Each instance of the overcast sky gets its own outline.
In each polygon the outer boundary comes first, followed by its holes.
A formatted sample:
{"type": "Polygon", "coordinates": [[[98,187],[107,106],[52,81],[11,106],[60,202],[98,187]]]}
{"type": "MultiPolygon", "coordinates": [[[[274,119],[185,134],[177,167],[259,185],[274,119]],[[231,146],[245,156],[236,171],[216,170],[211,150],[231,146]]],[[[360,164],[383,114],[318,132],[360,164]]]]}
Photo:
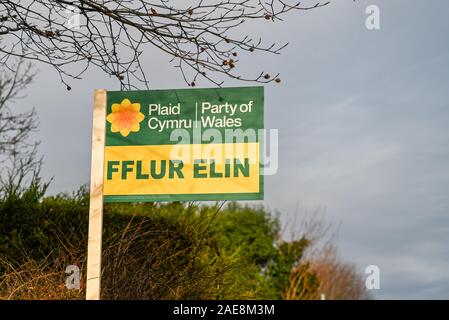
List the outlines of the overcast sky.
{"type": "MultiPolygon", "coordinates": [[[[242,31],[261,35],[268,41],[291,42],[281,56],[260,55],[249,59],[243,55],[242,71],[281,73],[282,84],[270,84],[265,87],[265,124],[267,128],[278,128],[280,141],[279,152],[280,162],[278,175],[265,178],[265,205],[274,210],[279,210],[283,219],[324,206],[327,218],[341,224],[338,241],[342,259],[357,264],[361,271],[368,265],[379,265],[381,274],[381,289],[375,292],[376,298],[449,298],[449,18],[449,2],[445,0],[420,1],[404,0],[335,0],[328,7],[289,15],[283,23],[272,24],[262,23],[242,31]],[[365,28],[365,7],[370,4],[379,5],[381,12],[381,30],[371,32],[365,28]]],[[[89,181],[92,98],[94,88],[119,89],[116,83],[97,70],[88,73],[82,81],[71,81],[72,91],[66,91],[53,70],[38,64],[39,73],[34,84],[30,86],[27,98],[20,103],[21,107],[36,106],[40,120],[40,130],[35,136],[42,141],[40,148],[45,160],[43,174],[45,178],[55,178],[49,189],[52,194],[75,189],[89,181]]],[[[167,57],[154,50],[148,50],[145,66],[153,88],[186,88],[185,84],[167,57]]],[[[247,85],[229,80],[225,85],[232,86],[247,85]]],[[[206,82],[197,86],[212,86],[206,82]]]]}

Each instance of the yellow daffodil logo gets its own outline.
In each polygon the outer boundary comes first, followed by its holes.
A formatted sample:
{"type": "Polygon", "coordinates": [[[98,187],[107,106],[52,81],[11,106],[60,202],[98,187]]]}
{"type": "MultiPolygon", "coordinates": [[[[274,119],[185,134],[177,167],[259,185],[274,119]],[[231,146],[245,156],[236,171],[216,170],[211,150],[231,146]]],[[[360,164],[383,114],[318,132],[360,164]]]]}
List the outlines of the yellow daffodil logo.
{"type": "Polygon", "coordinates": [[[138,132],[140,129],[140,122],[144,120],[144,114],[140,112],[140,103],[131,103],[131,100],[125,99],[119,104],[112,104],[112,112],[106,117],[107,121],[111,123],[111,132],[120,132],[121,135],[125,137],[129,135],[130,132],[138,132]]]}

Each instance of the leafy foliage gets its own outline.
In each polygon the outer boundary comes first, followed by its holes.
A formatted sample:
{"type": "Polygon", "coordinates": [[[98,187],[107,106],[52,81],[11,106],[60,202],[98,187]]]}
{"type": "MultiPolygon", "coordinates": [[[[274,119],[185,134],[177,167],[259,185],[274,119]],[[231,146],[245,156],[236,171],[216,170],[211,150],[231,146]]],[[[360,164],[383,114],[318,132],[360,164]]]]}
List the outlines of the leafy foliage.
{"type": "MultiPolygon", "coordinates": [[[[306,239],[290,242],[282,242],[279,221],[262,207],[241,206],[232,202],[223,209],[220,204],[208,205],[175,202],[164,204],[153,203],[139,204],[109,204],[105,206],[103,245],[103,298],[112,299],[274,299],[284,298],[292,271],[303,265],[304,281],[316,278],[301,259],[308,244],[306,239]]],[[[88,192],[83,187],[75,194],[44,197],[46,186],[36,176],[28,186],[5,189],[0,200],[0,296],[18,298],[84,298],[83,287],[76,294],[59,294],[55,297],[54,292],[62,292],[65,266],[75,264],[81,268],[81,278],[85,274],[87,243],[88,209],[88,192]],[[41,286],[33,282],[33,274],[54,275],[54,281],[41,286]],[[29,274],[17,290],[18,274],[29,274]],[[30,265],[34,266],[33,272],[20,270],[30,265]],[[39,295],[30,289],[39,287],[39,295]]],[[[310,296],[298,296],[305,299],[310,296]]]]}

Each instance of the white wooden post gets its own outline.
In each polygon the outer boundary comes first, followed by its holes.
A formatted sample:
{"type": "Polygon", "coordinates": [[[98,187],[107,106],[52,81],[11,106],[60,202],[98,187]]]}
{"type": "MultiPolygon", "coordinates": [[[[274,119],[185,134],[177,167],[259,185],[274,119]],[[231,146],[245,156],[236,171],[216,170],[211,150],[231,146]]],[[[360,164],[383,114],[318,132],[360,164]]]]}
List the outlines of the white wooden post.
{"type": "Polygon", "coordinates": [[[91,178],[90,185],[89,227],[88,236],[87,278],[86,291],[86,300],[100,300],[101,278],[102,233],[103,223],[103,192],[104,158],[105,135],[106,129],[106,107],[107,99],[106,90],[95,90],[94,95],[93,125],[92,134],[91,178]]]}

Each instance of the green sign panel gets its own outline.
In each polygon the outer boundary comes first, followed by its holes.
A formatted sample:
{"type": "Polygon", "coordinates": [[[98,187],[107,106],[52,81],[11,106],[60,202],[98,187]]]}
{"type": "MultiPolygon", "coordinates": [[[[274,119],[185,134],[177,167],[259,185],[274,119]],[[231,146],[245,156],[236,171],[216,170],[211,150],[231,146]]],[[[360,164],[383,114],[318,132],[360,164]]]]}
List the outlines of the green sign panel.
{"type": "Polygon", "coordinates": [[[160,90],[138,91],[107,91],[107,106],[104,175],[104,198],[106,202],[131,201],[216,200],[250,200],[263,199],[263,181],[261,161],[263,148],[264,110],[263,87],[243,87],[237,88],[160,90]]]}

